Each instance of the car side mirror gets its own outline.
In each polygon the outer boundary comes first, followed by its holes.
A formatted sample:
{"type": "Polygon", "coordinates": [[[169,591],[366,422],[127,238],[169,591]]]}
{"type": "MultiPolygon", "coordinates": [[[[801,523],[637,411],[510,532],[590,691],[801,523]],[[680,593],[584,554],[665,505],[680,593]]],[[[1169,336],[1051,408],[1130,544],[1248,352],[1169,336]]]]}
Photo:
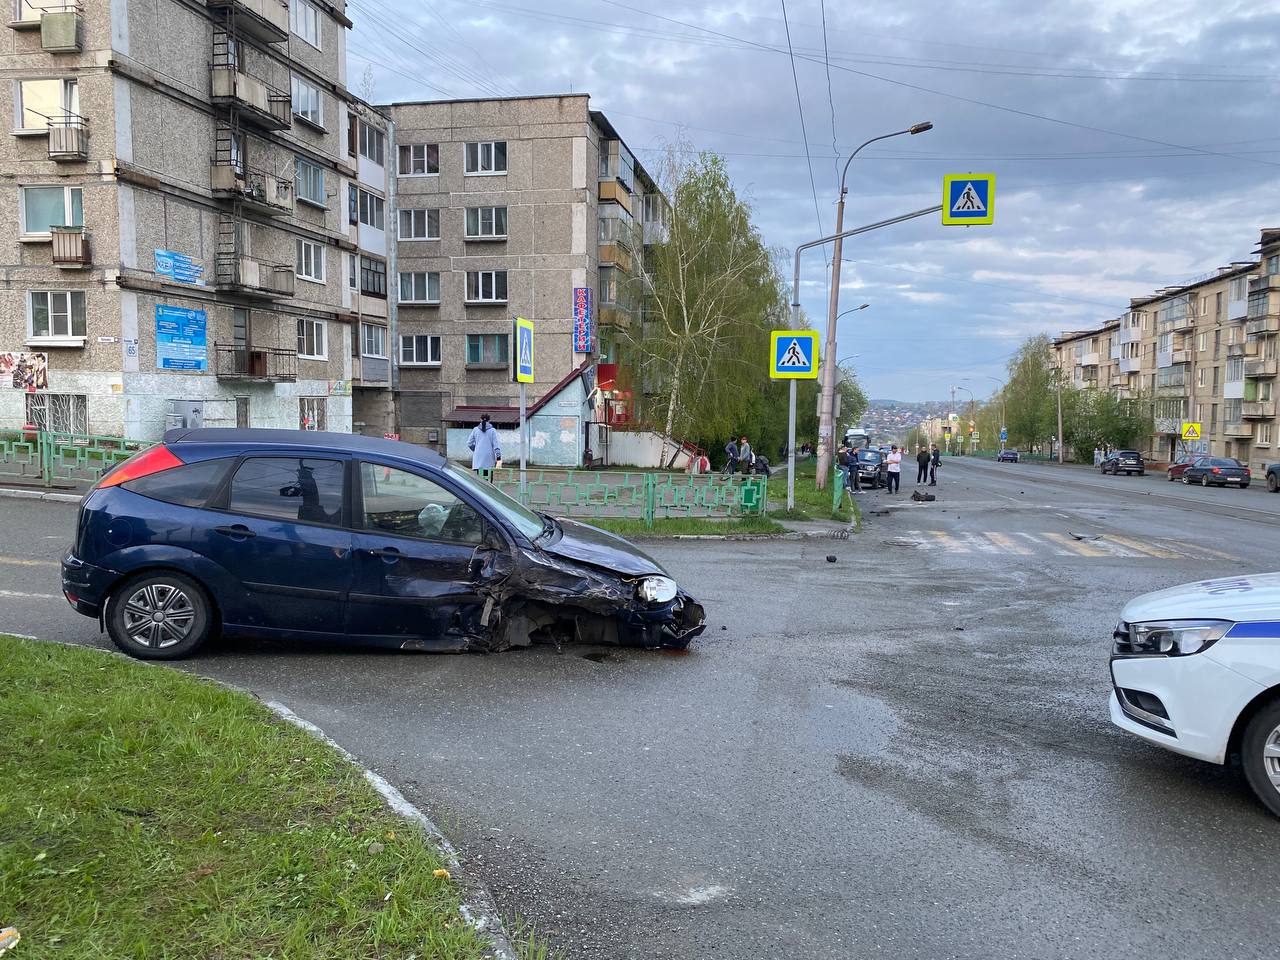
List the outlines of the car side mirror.
{"type": "Polygon", "coordinates": [[[484,530],[481,542],[481,546],[487,549],[498,551],[505,551],[507,547],[506,541],[491,522],[486,521],[484,524],[484,530]]]}

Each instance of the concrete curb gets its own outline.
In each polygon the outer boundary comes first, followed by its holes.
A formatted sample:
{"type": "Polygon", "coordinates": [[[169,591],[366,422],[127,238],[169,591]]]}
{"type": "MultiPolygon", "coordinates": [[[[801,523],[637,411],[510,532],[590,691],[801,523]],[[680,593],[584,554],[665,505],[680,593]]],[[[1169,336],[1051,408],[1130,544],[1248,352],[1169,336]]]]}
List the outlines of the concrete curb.
{"type": "Polygon", "coordinates": [[[283,720],[307,732],[339,753],[360,770],[365,779],[383,798],[391,810],[423,831],[442,854],[451,875],[463,884],[467,895],[461,906],[462,917],[490,942],[493,957],[499,960],[519,960],[511,945],[491,894],[479,881],[467,878],[455,848],[426,814],[410,802],[393,786],[382,777],[366,767],[352,754],[324,733],[322,729],[297,715],[284,705],[274,701],[265,701],[265,705],[283,720]]]}
{"type": "Polygon", "coordinates": [[[48,492],[32,489],[10,488],[0,488],[0,498],[39,500],[49,502],[74,503],[79,504],[84,497],[79,494],[48,492]]]}

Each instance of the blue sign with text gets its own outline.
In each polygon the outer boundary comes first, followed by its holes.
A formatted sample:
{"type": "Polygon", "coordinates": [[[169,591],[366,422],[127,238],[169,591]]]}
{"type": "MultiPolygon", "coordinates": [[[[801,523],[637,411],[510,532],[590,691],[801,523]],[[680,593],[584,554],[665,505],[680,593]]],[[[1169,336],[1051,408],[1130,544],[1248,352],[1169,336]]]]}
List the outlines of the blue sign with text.
{"type": "Polygon", "coordinates": [[[204,266],[187,255],[172,251],[155,249],[155,274],[170,278],[176,282],[204,286],[204,266]]]}
{"type": "Polygon", "coordinates": [[[158,369],[173,370],[204,371],[208,370],[207,349],[207,316],[204,310],[156,304],[156,365],[158,369]]]}
{"type": "Polygon", "coordinates": [[[594,341],[594,335],[592,319],[592,311],[591,288],[587,287],[574,288],[574,320],[573,353],[593,353],[594,341]]]}

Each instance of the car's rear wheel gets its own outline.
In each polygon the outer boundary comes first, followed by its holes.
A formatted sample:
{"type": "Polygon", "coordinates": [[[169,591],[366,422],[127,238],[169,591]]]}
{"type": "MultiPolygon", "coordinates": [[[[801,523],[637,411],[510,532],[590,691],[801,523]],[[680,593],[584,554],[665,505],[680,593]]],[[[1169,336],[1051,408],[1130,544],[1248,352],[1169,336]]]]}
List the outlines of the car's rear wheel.
{"type": "Polygon", "coordinates": [[[1240,484],[1240,488],[1242,489],[1246,489],[1251,485],[1247,482],[1240,484]]]}
{"type": "Polygon", "coordinates": [[[123,652],[140,659],[171,660],[189,656],[210,637],[214,621],[211,604],[204,590],[190,578],[172,571],[157,571],[128,581],[113,593],[109,601],[105,618],[107,630],[113,641],[123,652]]]}
{"type": "Polygon", "coordinates": [[[1184,472],[1181,477],[1181,482],[1184,484],[1190,484],[1191,480],[1189,475],[1184,472]]]}
{"type": "Polygon", "coordinates": [[[1280,699],[1274,699],[1271,703],[1261,709],[1251,718],[1244,731],[1241,741],[1241,754],[1242,766],[1248,782],[1261,801],[1274,814],[1280,817],[1280,699]]]}
{"type": "Polygon", "coordinates": [[[1267,473],[1266,480],[1268,490],[1273,493],[1280,492],[1280,479],[1278,479],[1276,474],[1267,473]]]}
{"type": "Polygon", "coordinates": [[[1202,487],[1207,488],[1211,485],[1207,474],[1201,476],[1201,483],[1202,487]]]}
{"type": "Polygon", "coordinates": [[[1172,483],[1175,479],[1172,471],[1167,471],[1167,480],[1172,483]]]}

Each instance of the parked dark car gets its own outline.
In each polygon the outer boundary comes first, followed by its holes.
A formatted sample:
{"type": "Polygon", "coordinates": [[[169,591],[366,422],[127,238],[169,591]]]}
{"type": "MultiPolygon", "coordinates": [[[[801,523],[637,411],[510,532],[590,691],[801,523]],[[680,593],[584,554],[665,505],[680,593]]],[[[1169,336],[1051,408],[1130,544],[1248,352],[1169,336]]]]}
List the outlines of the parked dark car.
{"type": "Polygon", "coordinates": [[[1200,457],[1182,472],[1181,479],[1184,484],[1199,483],[1203,486],[1236,486],[1247,489],[1251,480],[1251,470],[1239,461],[1233,458],[1200,457]]]}
{"type": "Polygon", "coordinates": [[[1266,482],[1268,490],[1273,493],[1280,492],[1280,463],[1274,463],[1268,465],[1266,469],[1266,482]]]}
{"type": "Polygon", "coordinates": [[[1136,474],[1140,476],[1145,475],[1145,463],[1140,453],[1132,450],[1114,451],[1100,462],[1100,471],[1104,474],[1109,473],[1116,475],[1123,473],[1130,475],[1136,474]]]}
{"type": "Polygon", "coordinates": [[[494,651],[546,640],[683,648],[704,629],[704,609],[676,585],[659,564],[624,539],[588,525],[531,511],[466,469],[408,443],[354,435],[280,430],[204,429],[170,431],[163,441],[111,470],[86,496],[79,510],[74,545],[61,564],[64,595],[78,612],[97,619],[124,652],[147,660],[186,657],[216,634],[296,639],[351,638],[405,649],[447,652],[494,651]]]}
{"type": "Polygon", "coordinates": [[[1171,463],[1167,469],[1167,479],[1171,482],[1182,479],[1184,472],[1198,460],[1203,455],[1197,454],[1185,455],[1179,457],[1171,463]]]}
{"type": "Polygon", "coordinates": [[[864,486],[875,488],[887,486],[887,462],[885,454],[877,450],[863,448],[857,451],[856,457],[859,483],[864,486]]]}
{"type": "Polygon", "coordinates": [[[996,462],[1010,462],[1015,463],[1019,462],[1019,454],[1017,450],[1011,449],[1005,449],[999,451],[996,458],[996,462]]]}

